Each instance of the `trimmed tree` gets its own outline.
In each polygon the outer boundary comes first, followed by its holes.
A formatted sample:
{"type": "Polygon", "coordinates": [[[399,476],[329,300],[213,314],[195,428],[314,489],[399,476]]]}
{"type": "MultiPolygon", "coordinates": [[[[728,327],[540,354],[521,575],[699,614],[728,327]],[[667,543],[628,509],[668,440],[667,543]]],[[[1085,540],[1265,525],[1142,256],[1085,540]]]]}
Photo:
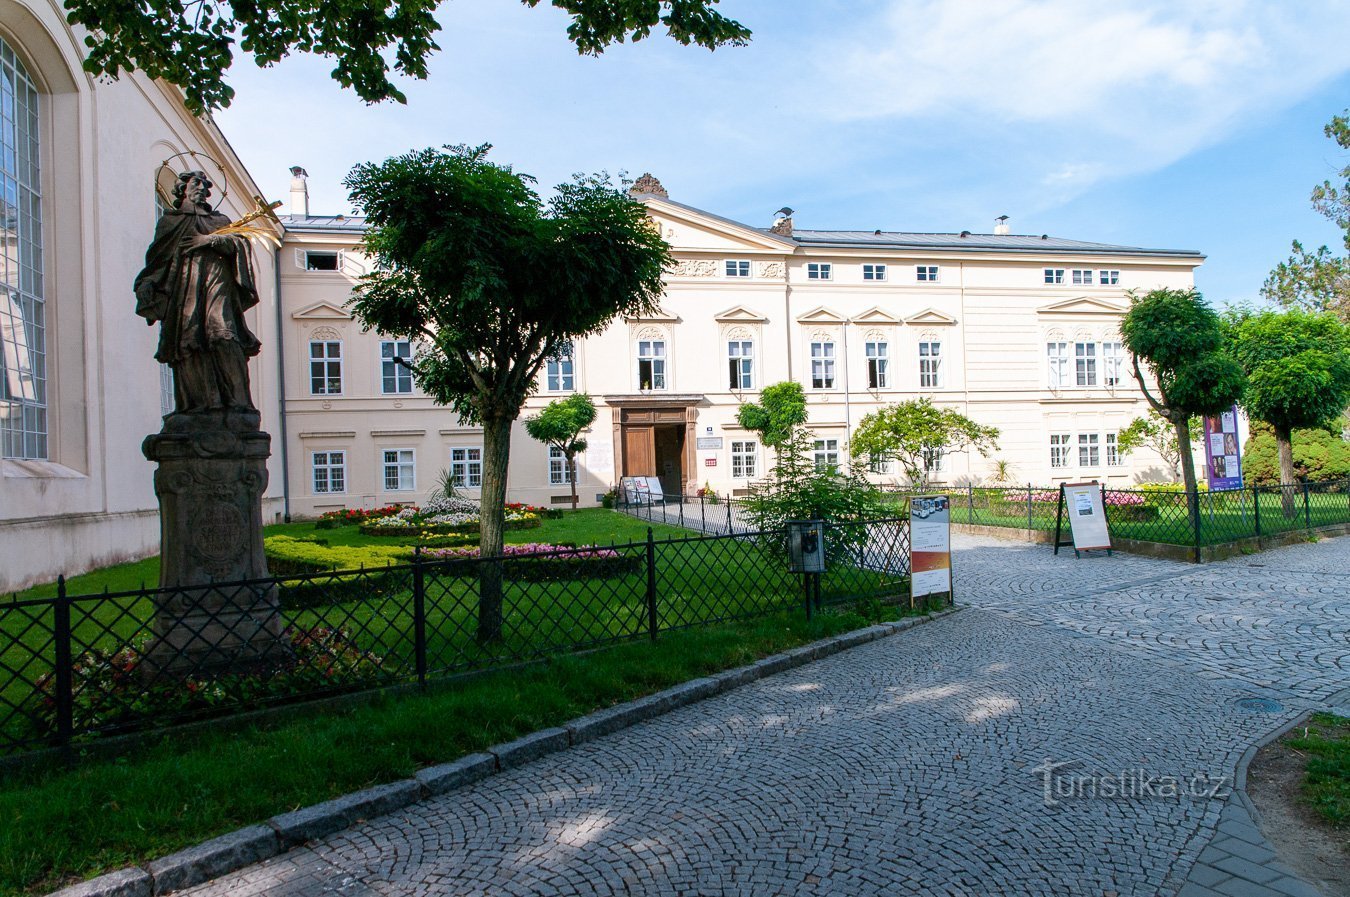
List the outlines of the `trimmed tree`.
{"type": "Polygon", "coordinates": [[[763,445],[776,449],[790,439],[796,430],[807,422],[808,412],[803,386],[797,382],[787,381],[765,387],[760,394],[760,403],[742,404],[738,410],[737,419],[741,426],[758,434],[763,445]]]}
{"type": "MultiPolygon", "coordinates": [[[[1239,364],[1225,352],[1224,331],[1219,317],[1195,289],[1180,290],[1160,288],[1141,296],[1131,293],[1131,307],[1121,321],[1120,330],[1125,347],[1131,352],[1134,375],[1149,406],[1173,427],[1178,446],[1191,446],[1190,418],[1223,413],[1241,398],[1246,380],[1239,364]],[[1147,365],[1156,385],[1151,389],[1142,369],[1147,365]]],[[[1199,521],[1198,489],[1192,452],[1181,450],[1181,471],[1186,490],[1192,526],[1199,521]]]]}
{"type": "Polygon", "coordinates": [[[927,488],[929,460],[936,455],[973,448],[985,456],[997,449],[998,429],[981,425],[953,409],[934,406],[928,398],[897,403],[864,416],[852,438],[850,449],[854,459],[897,461],[904,470],[911,484],[920,489],[927,488]]]}
{"type": "MultiPolygon", "coordinates": [[[[426,79],[428,57],[439,48],[433,39],[440,26],[434,15],[441,0],[275,0],[265,3],[217,0],[65,0],[68,22],[85,26],[88,55],[82,66],[89,74],[116,79],[120,73],[140,70],[151,78],[164,80],[183,89],[187,108],[198,115],[229,105],[235,93],[223,77],[233,61],[236,45],[260,67],[268,67],[293,54],[307,53],[337,60],[331,76],[366,102],[407,99],[390,79],[390,63],[403,76],[426,79]]],[[[715,11],[715,0],[554,0],[549,5],[565,10],[572,18],[566,34],[580,54],[599,55],[611,44],[644,39],[659,25],[678,43],[713,48],[748,44],[751,31],[715,11]]],[[[537,7],[541,0],[521,0],[527,7],[537,7]]]]}
{"type": "MultiPolygon", "coordinates": [[[[1140,448],[1149,448],[1159,455],[1175,480],[1181,478],[1182,455],[1175,429],[1169,422],[1150,409],[1149,415],[1135,418],[1130,424],[1119,432],[1117,439],[1118,451],[1126,456],[1140,448]]],[[[1193,432],[1202,425],[1197,417],[1189,421],[1189,428],[1193,432]]]]}
{"type": "MultiPolygon", "coordinates": [[[[1280,313],[1271,311],[1236,315],[1228,327],[1229,347],[1249,379],[1242,405],[1252,419],[1270,424],[1278,447],[1280,480],[1287,486],[1297,481],[1291,436],[1295,429],[1315,429],[1333,426],[1350,403],[1350,329],[1330,313],[1311,314],[1295,310],[1280,313]]],[[[1286,517],[1295,514],[1293,489],[1285,489],[1282,504],[1286,517]]]]}
{"type": "Polygon", "coordinates": [[[598,412],[588,394],[578,393],[565,398],[551,401],[538,415],[525,419],[526,431],[532,438],[560,451],[565,460],[568,479],[571,489],[571,504],[574,510],[578,503],[577,479],[575,457],[587,448],[587,441],[581,438],[579,434],[595,421],[598,412]]]}
{"type": "MultiPolygon", "coordinates": [[[[480,554],[485,558],[501,554],[511,428],[535,386],[539,369],[561,344],[602,330],[618,315],[654,314],[663,288],[662,272],[670,263],[669,248],[650,221],[644,206],[613,187],[606,176],[580,176],[558,188],[546,206],[524,176],[486,159],[489,146],[421,150],[380,163],[359,164],[345,179],[353,202],[367,217],[364,247],[374,266],[356,287],[351,308],[364,327],[418,342],[424,348],[411,363],[416,382],[433,400],[484,429],[480,554]]],[[[496,564],[482,564],[478,639],[496,640],[501,629],[501,580],[496,564]]]]}

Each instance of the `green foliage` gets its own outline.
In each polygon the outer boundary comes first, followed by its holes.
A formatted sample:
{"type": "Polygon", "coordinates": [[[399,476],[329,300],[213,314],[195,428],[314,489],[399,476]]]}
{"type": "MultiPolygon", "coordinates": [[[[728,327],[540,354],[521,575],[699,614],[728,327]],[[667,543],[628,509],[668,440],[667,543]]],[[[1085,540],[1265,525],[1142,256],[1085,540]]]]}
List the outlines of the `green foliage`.
{"type": "Polygon", "coordinates": [[[1350,718],[1328,713],[1314,713],[1305,727],[1296,727],[1282,742],[1307,760],[1300,790],[1303,801],[1328,824],[1340,831],[1350,828],[1350,718]]]}
{"type": "Polygon", "coordinates": [[[1326,245],[1309,254],[1298,241],[1294,241],[1292,256],[1274,268],[1262,287],[1263,297],[1284,307],[1314,312],[1330,311],[1342,320],[1350,323],[1350,259],[1332,255],[1326,245]]]}
{"type": "Polygon", "coordinates": [[[974,448],[984,456],[997,449],[998,429],[981,425],[952,409],[935,407],[929,399],[925,398],[893,404],[863,417],[852,439],[851,452],[855,459],[896,460],[903,468],[911,483],[922,489],[927,483],[925,458],[936,452],[948,453],[974,448]]]}
{"type": "Polygon", "coordinates": [[[1350,329],[1329,313],[1311,314],[1296,309],[1280,313],[1271,311],[1235,315],[1227,328],[1232,354],[1242,366],[1249,380],[1243,404],[1251,418],[1269,423],[1279,436],[1295,429],[1325,427],[1335,422],[1350,404],[1350,329]]]}
{"type": "MultiPolygon", "coordinates": [[[[832,466],[818,467],[813,459],[813,437],[805,429],[798,427],[778,447],[774,466],[765,480],[753,486],[746,505],[758,530],[777,530],[793,519],[820,519],[836,522],[858,521],[890,516],[893,512],[878,489],[868,481],[862,468],[856,467],[846,471],[832,466]]],[[[865,533],[860,530],[830,530],[831,540],[865,537],[865,533]]]]}
{"type": "Polygon", "coordinates": [[[775,449],[790,439],[796,429],[806,422],[808,414],[804,390],[800,383],[789,381],[767,386],[760,392],[760,404],[749,403],[741,405],[736,418],[741,426],[758,434],[763,445],[775,449]]]}
{"type": "MultiPolygon", "coordinates": [[[[336,59],[332,77],[367,102],[407,99],[390,79],[390,58],[397,73],[422,80],[428,76],[427,59],[438,47],[433,37],[440,27],[433,15],[441,0],[276,0],[266,3],[231,0],[66,0],[67,20],[89,30],[84,40],[89,50],[83,69],[92,74],[113,77],[138,70],[182,88],[187,106],[197,116],[229,105],[235,93],[223,78],[232,63],[236,46],[264,68],[298,52],[336,59]]],[[[567,34],[580,53],[598,55],[610,44],[645,38],[660,24],[674,41],[713,49],[723,45],[741,46],[749,42],[750,30],[714,11],[717,0],[551,0],[550,4],[572,15],[567,34]]],[[[522,0],[531,8],[541,0],[522,0]]]]}
{"type": "Polygon", "coordinates": [[[595,405],[586,393],[577,393],[562,399],[551,401],[538,415],[526,419],[525,426],[528,434],[534,439],[559,449],[564,454],[572,496],[576,498],[577,482],[575,466],[575,456],[587,448],[587,443],[579,434],[593,423],[597,415],[595,405]]]}
{"type": "Polygon", "coordinates": [[[412,548],[400,545],[331,545],[322,540],[299,538],[287,535],[270,535],[263,540],[271,574],[275,577],[335,570],[356,570],[362,568],[375,568],[404,563],[411,557],[412,548]]]}
{"type": "MultiPolygon", "coordinates": [[[[1350,444],[1337,435],[1322,429],[1300,429],[1293,432],[1292,449],[1295,472],[1298,479],[1316,482],[1350,478],[1350,444]]],[[[1273,434],[1265,432],[1253,434],[1244,447],[1242,464],[1245,483],[1251,485],[1279,485],[1281,481],[1277,443],[1273,434]]]]}
{"type": "MultiPolygon", "coordinates": [[[[1350,165],[1345,165],[1337,174],[1345,183],[1339,186],[1333,184],[1328,180],[1314,188],[1311,198],[1315,208],[1345,232],[1345,247],[1350,252],[1350,165]]],[[[1334,117],[1324,129],[1325,135],[1336,143],[1342,150],[1350,150],[1350,109],[1346,114],[1334,117]]]]}
{"type": "MultiPolygon", "coordinates": [[[[1147,416],[1137,417],[1125,428],[1120,431],[1117,438],[1118,449],[1122,455],[1127,455],[1143,447],[1150,448],[1161,457],[1174,477],[1181,477],[1181,454],[1174,426],[1151,409],[1147,416]]],[[[1193,435],[1202,433],[1201,418],[1192,418],[1188,423],[1188,430],[1193,435]]]]}

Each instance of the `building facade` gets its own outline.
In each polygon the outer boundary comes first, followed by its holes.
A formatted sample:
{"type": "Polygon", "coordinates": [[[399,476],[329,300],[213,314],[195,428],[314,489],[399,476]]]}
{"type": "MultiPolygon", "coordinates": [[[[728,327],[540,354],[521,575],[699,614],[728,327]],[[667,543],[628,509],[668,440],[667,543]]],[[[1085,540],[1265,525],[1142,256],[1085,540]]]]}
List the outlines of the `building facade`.
{"type": "MultiPolygon", "coordinates": [[[[159,430],[162,415],[172,408],[172,384],[154,358],[158,332],[136,316],[132,283],[143,262],[166,191],[177,171],[198,167],[230,190],[222,210],[233,217],[250,208],[258,189],[214,124],[186,113],[178,90],[133,73],[111,83],[83,73],[82,31],[66,23],[61,4],[52,0],[0,0],[0,205],[4,213],[0,300],[0,591],[152,553],[159,545],[158,505],[153,489],[153,466],[139,451],[143,437],[159,430]]],[[[269,347],[276,344],[274,254],[260,251],[254,259],[262,303],[249,314],[250,326],[269,347]]],[[[263,414],[263,427],[276,435],[280,429],[276,364],[265,356],[251,365],[255,402],[263,414]]],[[[274,474],[269,492],[268,520],[280,512],[281,483],[274,474]]]]}
{"type": "MultiPolygon", "coordinates": [[[[737,409],[770,383],[793,379],[805,387],[818,462],[847,462],[850,434],[867,413],[896,402],[923,396],[1001,431],[998,451],[987,458],[966,453],[931,459],[934,480],[948,484],[988,482],[1002,460],[1014,482],[1042,485],[1091,478],[1116,485],[1170,478],[1159,458],[1146,450],[1120,454],[1116,434],[1147,409],[1121,347],[1118,326],[1131,290],[1190,287],[1202,255],[1006,233],[915,234],[874,231],[803,231],[782,217],[769,228],[754,228],[672,201],[658,182],[645,176],[633,188],[676,257],[658,314],[619,321],[547,364],[525,414],[574,391],[590,393],[600,411],[577,465],[581,503],[592,506],[624,476],[658,476],[666,494],[691,494],[701,487],[736,495],[765,474],[774,459],[736,420],[737,409]]],[[[344,308],[355,278],[364,272],[360,219],[309,215],[304,171],[296,170],[281,275],[290,514],[306,516],[341,507],[419,501],[447,474],[470,495],[481,482],[481,433],[422,395],[396,360],[417,348],[363,330],[344,308]]],[[[510,499],[550,506],[570,501],[564,461],[517,427],[511,444],[510,499]]],[[[902,483],[901,473],[882,465],[871,474],[879,482],[902,483]]]]}

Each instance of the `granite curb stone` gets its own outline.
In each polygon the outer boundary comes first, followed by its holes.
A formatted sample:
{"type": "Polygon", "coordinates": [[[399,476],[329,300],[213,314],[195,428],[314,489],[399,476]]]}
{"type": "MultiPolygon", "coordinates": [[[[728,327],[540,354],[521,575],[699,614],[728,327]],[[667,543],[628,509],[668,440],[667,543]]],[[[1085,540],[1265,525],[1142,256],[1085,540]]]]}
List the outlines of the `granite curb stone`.
{"type": "Polygon", "coordinates": [[[430,796],[447,793],[511,766],[517,766],[562,749],[609,734],[726,691],[957,612],[964,606],[955,606],[924,615],[886,622],[829,638],[708,677],[699,678],[632,701],[599,710],[558,727],[542,730],[451,762],[421,770],[412,778],[374,787],[270,818],[265,825],[251,826],[148,863],[146,867],[127,867],[52,893],[47,897],[151,897],[200,883],[348,828],[361,821],[388,814],[430,796]]]}
{"type": "Polygon", "coordinates": [[[153,881],[153,894],[158,895],[179,890],[207,881],[219,875],[274,856],[281,852],[281,844],[277,831],[266,825],[252,825],[224,835],[151,862],[145,867],[153,881]]]}

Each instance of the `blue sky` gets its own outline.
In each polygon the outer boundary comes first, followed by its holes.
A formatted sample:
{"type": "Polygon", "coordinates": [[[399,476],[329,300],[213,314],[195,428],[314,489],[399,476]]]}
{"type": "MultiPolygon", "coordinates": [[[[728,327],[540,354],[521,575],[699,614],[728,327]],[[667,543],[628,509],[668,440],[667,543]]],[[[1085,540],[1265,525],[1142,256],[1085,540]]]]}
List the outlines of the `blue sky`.
{"type": "Polygon", "coordinates": [[[350,212],[340,180],[353,164],[435,144],[491,142],[497,159],[536,176],[545,188],[577,171],[654,172],[677,200],[763,226],[783,204],[795,208],[798,227],[987,232],[998,214],[1009,214],[1014,231],[1156,247],[1197,249],[1209,255],[1196,283],[1217,304],[1255,299],[1269,269],[1288,254],[1291,239],[1340,247],[1340,234],[1308,205],[1309,190],[1347,162],[1321,127],[1350,104],[1350,57],[1334,45],[1350,32],[1350,3],[1334,0],[1284,4],[1222,0],[1090,4],[1069,0],[724,0],[720,9],[756,32],[751,46],[710,52],[657,38],[610,49],[600,58],[579,57],[565,38],[566,17],[548,8],[528,10],[510,0],[448,0],[438,13],[443,29],[428,81],[405,83],[409,103],[367,106],[327,76],[332,63],[302,56],[265,71],[240,63],[230,75],[238,97],[217,119],[265,192],[286,199],[291,164],[308,169],[313,212],[350,212]]]}

